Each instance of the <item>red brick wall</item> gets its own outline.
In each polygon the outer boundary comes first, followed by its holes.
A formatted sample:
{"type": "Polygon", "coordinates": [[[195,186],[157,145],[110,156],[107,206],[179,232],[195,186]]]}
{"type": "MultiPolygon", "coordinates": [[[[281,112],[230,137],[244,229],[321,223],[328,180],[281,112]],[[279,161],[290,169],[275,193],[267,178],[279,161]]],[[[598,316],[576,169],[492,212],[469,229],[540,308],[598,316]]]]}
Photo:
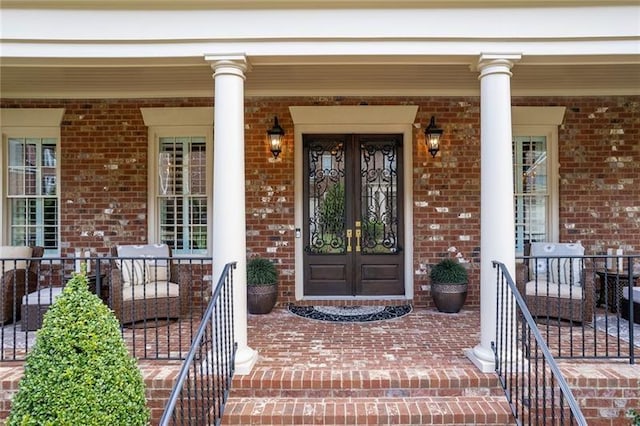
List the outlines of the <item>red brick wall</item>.
{"type": "MultiPolygon", "coordinates": [[[[416,122],[425,126],[433,114],[444,131],[441,153],[434,159],[425,151],[422,128],[414,128],[413,152],[415,305],[431,305],[430,295],[420,287],[428,283],[428,266],[444,256],[459,256],[469,261],[472,281],[468,304],[479,304],[478,280],[480,191],[479,98],[357,98],[323,97],[319,98],[250,98],[246,99],[247,242],[249,254],[259,254],[276,260],[281,266],[280,303],[294,300],[294,199],[293,126],[288,107],[292,105],[385,105],[410,104],[419,106],[416,122]],[[275,114],[286,132],[281,160],[273,162],[264,140],[267,128],[271,127],[275,114]]],[[[1,107],[52,107],[66,109],[61,130],[61,209],[63,256],[77,247],[86,247],[105,255],[113,244],[147,242],[147,132],[139,109],[146,107],[212,106],[212,99],[104,100],[1,100],[1,107]]],[[[623,247],[627,253],[640,253],[640,97],[514,98],[512,104],[522,106],[567,106],[565,121],[559,131],[560,173],[560,241],[582,241],[589,255],[603,253],[607,247],[623,247]]]]}
{"type": "Polygon", "coordinates": [[[597,377],[590,374],[595,370],[593,365],[576,363],[571,364],[560,362],[560,369],[580,407],[588,425],[593,426],[625,426],[632,425],[631,419],[628,415],[629,410],[633,409],[637,411],[640,407],[640,379],[637,373],[637,365],[626,364],[622,363],[616,365],[612,364],[608,366],[601,364],[597,367],[598,373],[597,377]]]}

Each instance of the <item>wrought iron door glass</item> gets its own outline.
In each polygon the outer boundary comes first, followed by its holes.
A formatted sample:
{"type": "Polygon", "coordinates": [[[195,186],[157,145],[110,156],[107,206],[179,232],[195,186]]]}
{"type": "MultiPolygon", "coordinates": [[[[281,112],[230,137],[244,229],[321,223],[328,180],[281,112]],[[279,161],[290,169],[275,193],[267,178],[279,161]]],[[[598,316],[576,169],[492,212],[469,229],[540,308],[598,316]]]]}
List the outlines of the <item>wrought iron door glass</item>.
{"type": "Polygon", "coordinates": [[[397,145],[394,140],[390,142],[370,142],[362,143],[360,147],[361,157],[360,171],[361,181],[361,212],[362,234],[362,253],[367,254],[385,254],[398,252],[398,220],[397,207],[398,175],[397,160],[398,156],[397,145]]]}
{"type": "Polygon", "coordinates": [[[344,147],[341,142],[334,143],[315,143],[309,146],[308,152],[309,176],[309,198],[308,243],[306,250],[311,253],[318,254],[342,254],[346,252],[345,229],[345,176],[344,147]]]}

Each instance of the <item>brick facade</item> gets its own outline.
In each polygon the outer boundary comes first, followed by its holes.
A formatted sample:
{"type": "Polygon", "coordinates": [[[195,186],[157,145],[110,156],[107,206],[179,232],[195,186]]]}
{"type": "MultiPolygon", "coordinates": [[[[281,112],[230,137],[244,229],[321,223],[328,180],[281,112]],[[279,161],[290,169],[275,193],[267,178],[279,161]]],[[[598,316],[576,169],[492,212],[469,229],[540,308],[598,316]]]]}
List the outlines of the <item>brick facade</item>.
{"type": "MultiPolygon", "coordinates": [[[[419,105],[416,124],[426,125],[433,114],[445,131],[440,152],[434,160],[425,150],[422,128],[415,126],[412,148],[413,161],[415,305],[431,305],[430,295],[421,286],[428,283],[428,266],[444,256],[458,255],[469,261],[472,281],[467,304],[479,304],[478,265],[480,246],[480,122],[479,99],[474,97],[439,98],[405,97],[391,98],[287,97],[281,98],[247,98],[245,111],[246,159],[247,245],[249,252],[275,259],[281,266],[280,304],[294,300],[294,188],[293,125],[288,108],[292,105],[419,105]],[[281,160],[273,162],[264,140],[266,129],[272,125],[275,114],[286,132],[281,160]]],[[[70,254],[75,247],[88,247],[95,253],[106,255],[114,244],[145,243],[147,238],[147,131],[140,112],[141,107],[212,106],[212,98],[183,99],[53,100],[1,100],[2,108],[65,108],[61,131],[61,223],[62,255],[70,254]]],[[[606,247],[623,247],[627,253],[638,253],[640,244],[640,97],[615,97],[513,98],[513,106],[567,106],[565,120],[559,131],[560,193],[560,241],[582,241],[588,254],[606,254],[606,247]]]]}

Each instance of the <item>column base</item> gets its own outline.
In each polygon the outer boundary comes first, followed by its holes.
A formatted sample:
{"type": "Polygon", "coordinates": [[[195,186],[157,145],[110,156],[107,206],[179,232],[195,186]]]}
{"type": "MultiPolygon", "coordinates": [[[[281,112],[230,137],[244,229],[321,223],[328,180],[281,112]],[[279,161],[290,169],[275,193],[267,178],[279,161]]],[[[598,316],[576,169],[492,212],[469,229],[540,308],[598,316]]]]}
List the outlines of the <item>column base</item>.
{"type": "Polygon", "coordinates": [[[492,351],[486,349],[480,345],[478,345],[474,348],[465,350],[464,352],[467,357],[481,372],[486,373],[491,373],[495,372],[495,359],[494,355],[492,351]]]}
{"type": "Polygon", "coordinates": [[[258,358],[258,352],[250,347],[246,346],[246,347],[237,349],[235,357],[235,368],[234,375],[248,375],[256,363],[258,358]]]}

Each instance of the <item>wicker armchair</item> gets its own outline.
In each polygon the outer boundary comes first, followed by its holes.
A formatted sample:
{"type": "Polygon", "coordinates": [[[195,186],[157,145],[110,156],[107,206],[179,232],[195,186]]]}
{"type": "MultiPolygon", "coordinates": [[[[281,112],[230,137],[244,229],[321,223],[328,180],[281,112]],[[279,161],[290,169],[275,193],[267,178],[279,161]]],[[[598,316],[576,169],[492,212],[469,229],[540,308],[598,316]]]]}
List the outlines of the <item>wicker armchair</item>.
{"type": "Polygon", "coordinates": [[[20,308],[23,296],[36,290],[38,283],[38,271],[44,251],[44,247],[10,246],[0,246],[0,324],[3,324],[14,321],[20,318],[20,308]]]}
{"type": "Polygon", "coordinates": [[[583,256],[585,250],[580,244],[558,243],[532,243],[530,250],[531,260],[517,265],[516,282],[519,291],[526,301],[532,316],[544,318],[557,318],[580,323],[593,321],[594,305],[594,273],[586,268],[583,256]]]}
{"type": "Polygon", "coordinates": [[[158,245],[125,245],[113,247],[111,251],[112,259],[112,267],[110,273],[110,305],[122,325],[147,320],[160,321],[178,318],[184,316],[189,308],[189,283],[180,279],[178,265],[174,265],[171,259],[171,248],[164,244],[158,245]]]}

